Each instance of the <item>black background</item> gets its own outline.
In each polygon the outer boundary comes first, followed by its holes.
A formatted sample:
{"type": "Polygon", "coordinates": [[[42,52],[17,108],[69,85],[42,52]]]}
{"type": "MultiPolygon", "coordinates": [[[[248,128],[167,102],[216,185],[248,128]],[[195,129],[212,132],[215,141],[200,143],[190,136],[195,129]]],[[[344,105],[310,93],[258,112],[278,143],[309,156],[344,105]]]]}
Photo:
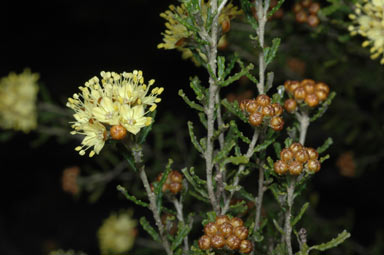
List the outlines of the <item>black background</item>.
{"type": "MultiPolygon", "coordinates": [[[[27,66],[34,72],[40,73],[40,82],[44,83],[57,101],[64,105],[67,97],[73,94],[77,87],[93,76],[104,70],[120,72],[142,69],[146,79],[155,78],[158,85],[165,86],[165,91],[160,109],[166,109],[176,114],[185,114],[183,102],[177,97],[177,90],[187,84],[189,76],[197,74],[206,75],[189,62],[181,60],[179,52],[159,50],[155,47],[161,40],[161,33],[164,29],[164,21],[158,14],[167,9],[170,1],[156,0],[127,0],[123,1],[52,1],[48,2],[32,1],[11,1],[1,3],[0,24],[0,75],[5,76],[11,71],[21,72],[27,66]]],[[[27,254],[44,254],[44,247],[51,246],[83,250],[91,254],[98,254],[95,232],[103,220],[114,207],[123,206],[119,200],[114,200],[112,196],[104,197],[96,204],[88,204],[85,199],[75,200],[61,190],[60,178],[62,169],[79,163],[83,159],[75,153],[67,153],[75,148],[73,144],[58,146],[54,140],[37,149],[30,149],[28,139],[33,138],[33,135],[17,135],[13,141],[1,146],[0,241],[0,255],[27,254]]],[[[352,233],[357,241],[365,245],[370,243],[374,237],[374,231],[382,226],[381,191],[382,175],[359,180],[345,179],[334,174],[324,174],[315,185],[325,198],[321,202],[321,213],[327,217],[342,215],[346,207],[355,208],[357,214],[356,224],[352,233]]]]}

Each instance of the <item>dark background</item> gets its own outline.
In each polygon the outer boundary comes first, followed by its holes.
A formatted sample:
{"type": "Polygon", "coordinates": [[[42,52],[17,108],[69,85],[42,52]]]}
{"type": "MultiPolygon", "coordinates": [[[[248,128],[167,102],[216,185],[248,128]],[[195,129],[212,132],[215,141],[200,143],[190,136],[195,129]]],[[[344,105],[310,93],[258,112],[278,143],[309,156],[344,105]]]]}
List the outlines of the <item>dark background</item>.
{"type": "MultiPolygon", "coordinates": [[[[11,71],[21,72],[27,66],[34,72],[40,73],[40,82],[46,86],[56,100],[64,105],[66,98],[73,94],[79,86],[102,70],[119,72],[137,69],[143,70],[146,79],[155,78],[158,85],[165,87],[163,101],[159,106],[160,110],[168,110],[175,114],[185,114],[186,107],[176,95],[179,87],[186,87],[189,76],[197,74],[204,76],[204,72],[189,62],[181,60],[179,52],[158,50],[156,46],[161,40],[161,33],[164,29],[164,20],[158,16],[160,12],[166,10],[171,1],[128,0],[124,1],[53,1],[49,2],[31,1],[24,2],[14,1],[2,2],[2,11],[0,17],[0,75],[5,76],[11,71]]],[[[43,254],[48,247],[83,250],[91,254],[98,254],[96,232],[102,221],[112,209],[124,207],[124,203],[111,195],[102,196],[96,204],[90,204],[83,198],[76,200],[61,190],[60,178],[63,168],[81,163],[82,158],[75,153],[67,153],[75,148],[73,144],[58,145],[54,139],[50,140],[42,147],[31,149],[28,141],[35,136],[31,135],[18,135],[11,141],[1,146],[2,171],[0,193],[0,255],[33,254],[43,254]]],[[[352,232],[354,239],[362,245],[370,245],[375,237],[375,231],[383,227],[381,189],[382,173],[371,176],[364,175],[361,179],[344,178],[334,172],[327,174],[321,174],[314,184],[321,198],[318,212],[325,218],[333,218],[344,214],[346,208],[352,208],[355,213],[355,223],[352,232]]],[[[116,194],[113,187],[107,189],[106,194],[116,194]]],[[[334,168],[334,161],[329,161],[328,168],[334,168]]]]}

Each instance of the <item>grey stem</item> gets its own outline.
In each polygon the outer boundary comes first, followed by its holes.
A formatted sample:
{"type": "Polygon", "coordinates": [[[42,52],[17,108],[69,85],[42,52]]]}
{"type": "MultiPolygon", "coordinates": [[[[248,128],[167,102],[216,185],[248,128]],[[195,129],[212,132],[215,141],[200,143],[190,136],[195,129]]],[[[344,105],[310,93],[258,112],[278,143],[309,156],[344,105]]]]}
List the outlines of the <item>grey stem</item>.
{"type": "MultiPolygon", "coordinates": [[[[183,212],[183,204],[174,197],[172,199],[172,203],[173,203],[177,213],[177,217],[178,221],[183,222],[181,223],[185,224],[183,212]]],[[[189,245],[188,236],[186,236],[183,241],[184,241],[183,254],[184,255],[188,255],[189,253],[189,245]]]]}

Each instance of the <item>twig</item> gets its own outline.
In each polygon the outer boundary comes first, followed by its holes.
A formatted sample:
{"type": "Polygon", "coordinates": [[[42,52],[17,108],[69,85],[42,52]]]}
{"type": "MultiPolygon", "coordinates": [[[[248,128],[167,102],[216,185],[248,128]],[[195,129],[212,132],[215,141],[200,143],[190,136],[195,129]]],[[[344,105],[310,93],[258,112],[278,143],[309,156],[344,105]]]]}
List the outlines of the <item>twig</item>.
{"type": "MultiPolygon", "coordinates": [[[[182,201],[179,201],[174,197],[172,199],[172,203],[173,203],[177,213],[177,217],[178,221],[182,222],[185,226],[184,216],[183,213],[183,206],[182,201]]],[[[189,244],[188,237],[187,235],[184,239],[184,241],[183,254],[185,255],[189,254],[189,244]]],[[[181,200],[181,198],[179,199],[181,200]]]]}

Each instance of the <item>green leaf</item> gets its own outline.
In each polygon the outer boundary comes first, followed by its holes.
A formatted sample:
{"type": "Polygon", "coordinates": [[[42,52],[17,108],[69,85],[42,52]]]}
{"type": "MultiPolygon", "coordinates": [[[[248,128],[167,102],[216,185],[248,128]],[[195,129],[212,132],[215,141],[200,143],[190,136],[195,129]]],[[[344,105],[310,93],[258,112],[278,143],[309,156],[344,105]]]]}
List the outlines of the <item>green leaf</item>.
{"type": "Polygon", "coordinates": [[[200,121],[207,130],[207,122],[206,115],[204,113],[200,112],[198,114],[200,121]]]}
{"type": "Polygon", "coordinates": [[[308,208],[309,206],[309,202],[308,202],[304,204],[300,210],[299,214],[291,221],[291,225],[292,227],[296,225],[301,219],[304,214],[308,208]]]}
{"type": "Polygon", "coordinates": [[[192,88],[196,95],[196,97],[199,101],[203,101],[206,97],[206,93],[207,89],[202,86],[201,83],[201,82],[197,76],[194,76],[196,77],[190,78],[190,87],[192,88]]]}
{"type": "Polygon", "coordinates": [[[254,16],[251,7],[252,9],[252,5],[251,1],[247,0],[242,0],[240,1],[242,10],[243,10],[247,20],[255,31],[258,29],[258,24],[256,19],[254,16]]]}
{"type": "Polygon", "coordinates": [[[250,142],[251,142],[249,138],[244,135],[238,128],[237,123],[236,125],[236,121],[232,120],[230,122],[230,129],[234,131],[233,132],[237,135],[236,136],[239,138],[244,142],[248,144],[250,144],[250,142]]]}
{"type": "Polygon", "coordinates": [[[136,172],[139,170],[136,168],[136,164],[134,162],[133,156],[130,154],[125,150],[121,150],[121,152],[123,156],[127,161],[130,168],[134,170],[136,172]]]}
{"type": "MultiPolygon", "coordinates": [[[[203,199],[207,199],[208,197],[208,196],[205,190],[202,186],[203,180],[200,180],[198,176],[194,174],[194,170],[193,172],[192,170],[193,174],[192,176],[190,173],[187,168],[183,168],[181,171],[183,172],[184,176],[187,180],[192,186],[196,192],[200,194],[200,197],[201,195],[203,199]]],[[[193,169],[193,167],[190,168],[193,169]]]]}
{"type": "Polygon", "coordinates": [[[139,144],[143,144],[145,141],[149,133],[152,129],[156,114],[157,111],[153,111],[150,115],[149,117],[153,118],[152,119],[152,124],[143,128],[140,132],[138,137],[137,142],[139,144]]]}
{"type": "Polygon", "coordinates": [[[272,138],[267,140],[266,140],[261,144],[259,144],[259,145],[255,147],[254,152],[254,153],[266,150],[270,144],[271,145],[276,139],[277,138],[272,138]]]}
{"type": "Polygon", "coordinates": [[[159,235],[156,231],[150,224],[146,219],[144,216],[140,218],[140,223],[144,230],[156,241],[160,241],[160,239],[159,235]]]}
{"type": "Polygon", "coordinates": [[[267,17],[271,17],[279,8],[280,10],[281,5],[283,4],[285,0],[278,0],[277,5],[271,9],[268,13],[267,17]]]}
{"type": "Polygon", "coordinates": [[[233,205],[230,205],[229,209],[232,213],[234,215],[242,214],[246,212],[248,209],[248,207],[245,200],[243,200],[233,205]]]}
{"type": "Polygon", "coordinates": [[[240,61],[239,63],[242,63],[239,57],[236,52],[235,54],[231,56],[233,57],[230,57],[230,59],[224,74],[223,76],[223,80],[224,79],[230,74],[234,67],[236,63],[236,62],[240,61]]]}
{"type": "Polygon", "coordinates": [[[273,223],[275,227],[281,234],[281,235],[285,235],[284,230],[279,226],[278,222],[274,219],[273,218],[273,223]]]}
{"type": "Polygon", "coordinates": [[[225,87],[240,79],[243,76],[247,74],[251,70],[255,67],[254,66],[253,64],[249,64],[248,66],[243,69],[239,72],[235,74],[232,76],[230,76],[225,80],[219,83],[219,86],[224,87],[225,87]]]}
{"type": "Polygon", "coordinates": [[[276,142],[273,144],[273,146],[276,154],[279,158],[280,154],[281,150],[282,150],[281,145],[280,143],[276,142]]]}
{"type": "Polygon", "coordinates": [[[336,95],[336,91],[335,93],[334,91],[330,93],[326,101],[324,101],[318,109],[317,113],[315,115],[314,114],[310,120],[312,122],[323,116],[323,115],[326,111],[328,108],[328,107],[332,102],[332,101],[336,95]]]}
{"type": "Polygon", "coordinates": [[[204,153],[202,148],[198,142],[196,137],[194,133],[193,127],[193,123],[190,121],[188,121],[187,124],[188,124],[188,128],[191,141],[195,148],[202,154],[204,153]]]}
{"type": "Polygon", "coordinates": [[[245,114],[240,108],[237,101],[235,101],[232,103],[228,102],[228,100],[227,99],[223,99],[221,102],[222,105],[230,112],[235,115],[239,118],[245,123],[248,123],[248,120],[245,114]]]}
{"type": "Polygon", "coordinates": [[[162,175],[161,179],[159,182],[155,182],[153,183],[154,187],[154,192],[156,196],[156,202],[159,213],[160,214],[162,210],[162,201],[163,193],[162,188],[166,181],[171,170],[171,166],[173,162],[173,160],[171,159],[169,159],[165,170],[162,175]]]}
{"type": "Polygon", "coordinates": [[[235,165],[243,164],[247,164],[249,162],[249,158],[245,156],[229,156],[231,157],[227,157],[223,162],[223,165],[225,165],[229,163],[231,163],[235,165]]]}
{"type": "Polygon", "coordinates": [[[322,163],[326,160],[330,158],[330,155],[328,154],[324,156],[319,159],[319,162],[322,163]]]}
{"type": "Polygon", "coordinates": [[[337,237],[326,243],[319,244],[319,245],[312,246],[307,250],[309,251],[313,250],[324,251],[330,249],[339,245],[345,241],[345,240],[351,236],[350,233],[345,230],[344,231],[337,236],[337,237]]]}
{"type": "Polygon", "coordinates": [[[117,191],[118,190],[129,200],[140,206],[144,207],[148,207],[149,205],[149,204],[138,199],[134,196],[129,194],[127,190],[123,187],[120,185],[118,185],[117,187],[117,191]]]}
{"type": "Polygon", "coordinates": [[[224,80],[225,70],[225,57],[223,56],[218,56],[217,60],[218,76],[221,80],[224,80]]]}
{"type": "Polygon", "coordinates": [[[172,243],[171,248],[173,251],[177,248],[179,247],[183,240],[189,233],[191,231],[191,227],[188,227],[190,226],[184,224],[183,222],[179,222],[178,227],[178,231],[173,242],[172,243]]]}
{"type": "Polygon", "coordinates": [[[236,185],[225,185],[224,189],[231,192],[234,191],[239,191],[241,188],[241,186],[239,185],[234,186],[236,185]]]}
{"type": "Polygon", "coordinates": [[[230,141],[229,141],[224,145],[222,150],[217,153],[214,159],[214,162],[221,164],[222,164],[222,160],[224,160],[224,158],[227,158],[229,153],[236,144],[237,143],[233,140],[232,140],[230,141]]]}
{"type": "Polygon", "coordinates": [[[287,148],[293,143],[293,139],[289,137],[287,138],[286,138],[284,142],[285,146],[285,148],[287,148]]]}
{"type": "Polygon", "coordinates": [[[250,193],[249,193],[242,187],[238,192],[241,196],[250,201],[253,201],[254,199],[253,195],[250,193]]]}
{"type": "Polygon", "coordinates": [[[324,142],[325,143],[316,149],[319,154],[321,154],[327,150],[333,143],[333,139],[330,137],[324,142]]]}
{"type": "Polygon", "coordinates": [[[276,55],[278,49],[280,44],[281,40],[280,38],[274,38],[272,41],[272,45],[273,46],[264,48],[264,52],[266,65],[270,64],[276,55]]]}
{"type": "Polygon", "coordinates": [[[203,106],[200,105],[195,102],[190,100],[185,94],[181,88],[178,93],[178,95],[182,97],[185,102],[192,108],[199,111],[204,112],[204,110],[203,106]]]}

